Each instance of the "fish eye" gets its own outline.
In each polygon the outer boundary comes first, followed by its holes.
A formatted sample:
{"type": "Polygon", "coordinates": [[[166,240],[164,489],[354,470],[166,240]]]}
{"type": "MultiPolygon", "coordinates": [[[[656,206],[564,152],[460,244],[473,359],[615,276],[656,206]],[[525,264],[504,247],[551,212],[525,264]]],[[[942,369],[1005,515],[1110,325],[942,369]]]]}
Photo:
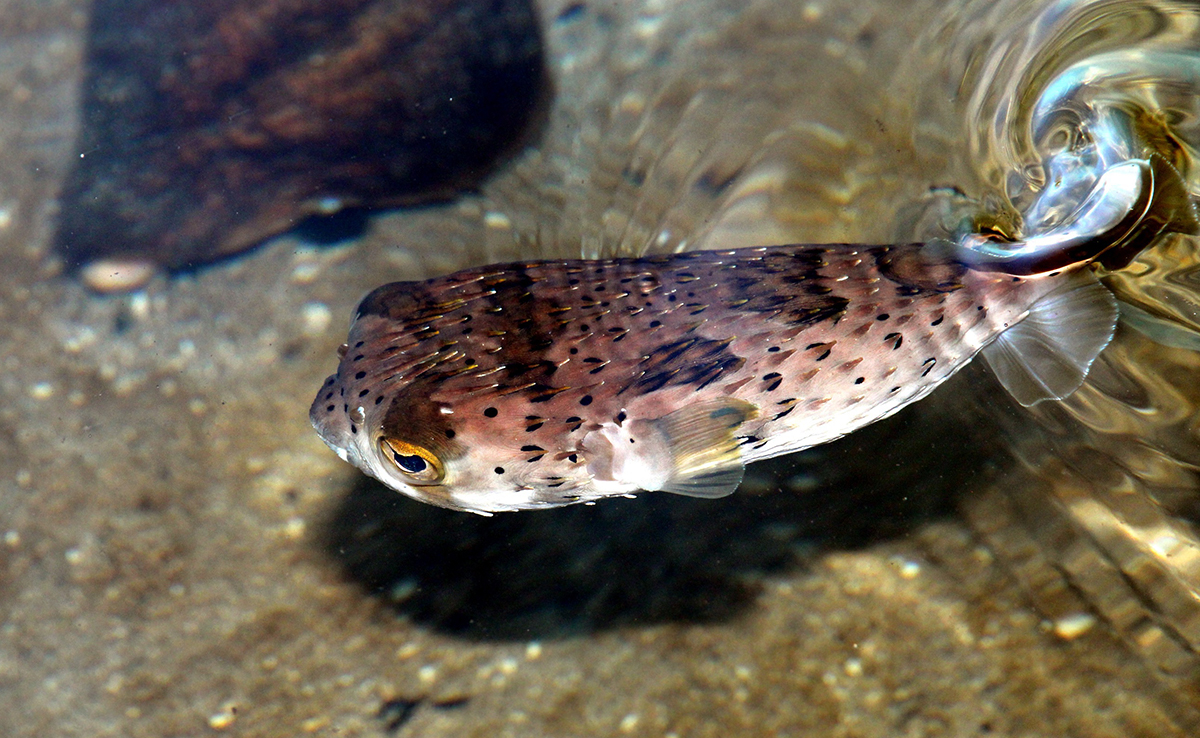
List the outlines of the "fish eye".
{"type": "Polygon", "coordinates": [[[438,484],[444,477],[444,468],[437,456],[430,451],[420,446],[396,439],[384,438],[380,440],[381,453],[388,458],[401,474],[414,484],[425,485],[438,484]]]}

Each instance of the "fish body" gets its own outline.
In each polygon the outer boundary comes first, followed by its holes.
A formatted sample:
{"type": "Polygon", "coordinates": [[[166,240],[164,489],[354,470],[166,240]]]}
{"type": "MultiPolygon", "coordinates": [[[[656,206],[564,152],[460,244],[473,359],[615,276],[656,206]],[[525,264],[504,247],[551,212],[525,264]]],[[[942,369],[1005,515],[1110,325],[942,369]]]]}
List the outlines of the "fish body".
{"type": "MultiPolygon", "coordinates": [[[[744,464],[825,443],[891,414],[928,394],[987,347],[987,359],[1002,383],[1024,404],[1072,393],[1111,336],[1116,322],[1115,301],[1087,267],[1104,245],[1065,265],[1056,246],[1045,255],[1052,271],[1037,270],[1037,248],[1018,248],[1020,269],[1008,269],[1011,258],[992,249],[920,244],[867,246],[834,244],[776,246],[604,260],[534,261],[470,269],[430,280],[383,285],[360,302],[336,373],[326,380],[309,414],[319,434],[341,457],[405,494],[436,505],[480,513],[557,506],[649,489],[713,498],[732,492],[741,480],[744,464]]],[[[1128,209],[1143,185],[1140,171],[1123,185],[1128,209]]],[[[1050,243],[1066,243],[1061,234],[1050,234],[1050,243]]]]}
{"type": "Polygon", "coordinates": [[[379,439],[397,439],[433,454],[449,478],[412,488],[418,497],[435,504],[477,510],[535,507],[664,487],[653,469],[600,470],[596,459],[637,445],[636,426],[691,407],[728,408],[739,421],[732,430],[742,464],[823,443],[888,415],[924,396],[956,372],[993,338],[1022,319],[1030,307],[1062,281],[971,270],[953,261],[929,263],[920,244],[898,246],[784,246],[625,259],[529,262],[468,270],[426,281],[391,283],[371,292],[359,306],[338,373],[328,380],[311,413],[323,439],[384,482],[395,474],[379,439]]]}

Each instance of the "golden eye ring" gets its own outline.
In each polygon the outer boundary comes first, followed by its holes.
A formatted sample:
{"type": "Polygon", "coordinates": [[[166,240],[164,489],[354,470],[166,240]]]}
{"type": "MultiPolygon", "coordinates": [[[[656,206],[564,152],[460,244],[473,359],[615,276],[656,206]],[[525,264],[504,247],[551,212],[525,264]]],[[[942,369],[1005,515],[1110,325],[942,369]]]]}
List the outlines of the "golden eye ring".
{"type": "Polygon", "coordinates": [[[404,477],[413,484],[422,485],[432,485],[441,482],[444,477],[444,468],[442,463],[434,453],[420,446],[396,439],[382,438],[380,442],[380,451],[404,477]]]}

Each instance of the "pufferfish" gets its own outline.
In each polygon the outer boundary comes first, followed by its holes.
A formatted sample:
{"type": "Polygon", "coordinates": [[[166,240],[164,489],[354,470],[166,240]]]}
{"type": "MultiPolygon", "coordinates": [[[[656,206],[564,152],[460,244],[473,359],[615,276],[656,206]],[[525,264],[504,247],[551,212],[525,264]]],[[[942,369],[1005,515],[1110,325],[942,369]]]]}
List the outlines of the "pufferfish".
{"type": "Polygon", "coordinates": [[[736,490],[746,464],[828,442],[888,416],[929,394],[982,351],[999,380],[1022,405],[1067,396],[1078,387],[1113,334],[1117,318],[1116,302],[1087,266],[1130,234],[1152,212],[1153,169],[1144,161],[1131,161],[1108,170],[1068,223],[1026,242],[1000,243],[977,235],[953,242],[898,245],[785,245],[598,260],[531,261],[470,269],[425,281],[388,283],[367,295],[357,308],[337,372],[326,380],[309,412],[320,437],[345,460],[406,495],[439,506],[479,513],[553,507],[651,490],[715,499],[736,490]]]}

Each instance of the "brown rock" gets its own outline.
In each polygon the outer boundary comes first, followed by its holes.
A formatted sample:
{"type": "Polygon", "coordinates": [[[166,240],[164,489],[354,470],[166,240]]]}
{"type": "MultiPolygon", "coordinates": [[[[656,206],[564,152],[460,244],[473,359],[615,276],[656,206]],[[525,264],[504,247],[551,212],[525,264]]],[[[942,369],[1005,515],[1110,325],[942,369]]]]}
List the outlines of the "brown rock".
{"type": "Polygon", "coordinates": [[[72,266],[103,259],[147,261],[177,269],[240,251],[310,215],[349,206],[387,206],[434,197],[476,182],[528,126],[543,86],[542,50],[534,12],[527,0],[197,0],[163,3],[152,0],[97,0],[91,22],[78,161],[65,186],[57,246],[72,266]]]}

